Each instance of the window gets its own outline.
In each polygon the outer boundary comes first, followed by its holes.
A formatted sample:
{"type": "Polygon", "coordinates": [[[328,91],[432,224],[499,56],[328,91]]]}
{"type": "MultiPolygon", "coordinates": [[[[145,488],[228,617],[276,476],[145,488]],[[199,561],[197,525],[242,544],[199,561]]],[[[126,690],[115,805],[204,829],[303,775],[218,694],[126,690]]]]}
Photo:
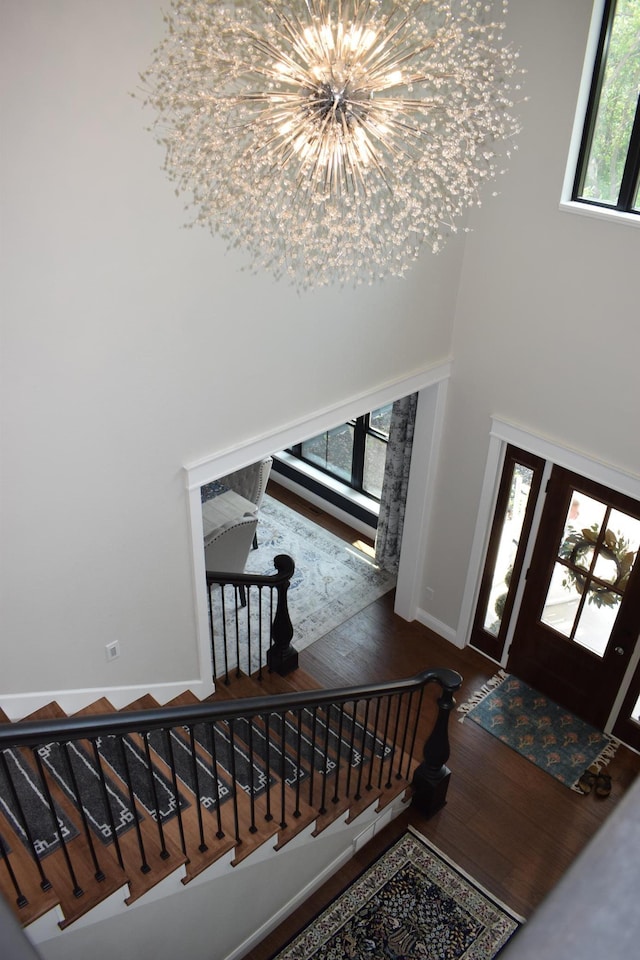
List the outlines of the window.
{"type": "Polygon", "coordinates": [[[392,406],[389,404],[289,448],[291,454],[343,483],[350,488],[378,501],[381,495],[392,406]]]}
{"type": "Polygon", "coordinates": [[[572,195],[572,200],[625,213],[640,214],[640,0],[606,0],[600,33],[572,195]]]}

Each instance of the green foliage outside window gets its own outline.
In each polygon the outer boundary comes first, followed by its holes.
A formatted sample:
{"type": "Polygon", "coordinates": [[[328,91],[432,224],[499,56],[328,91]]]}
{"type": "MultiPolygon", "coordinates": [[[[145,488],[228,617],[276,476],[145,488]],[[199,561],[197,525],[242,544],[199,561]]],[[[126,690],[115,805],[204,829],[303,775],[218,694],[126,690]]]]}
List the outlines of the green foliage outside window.
{"type": "MultiPolygon", "coordinates": [[[[585,160],[582,186],[578,192],[579,198],[613,206],[618,205],[623,177],[629,154],[640,89],[640,0],[617,0],[608,46],[604,51],[605,58],[601,76],[601,86],[587,154],[585,160]]],[[[640,185],[636,182],[633,187],[630,209],[639,210],[640,185]]]]}

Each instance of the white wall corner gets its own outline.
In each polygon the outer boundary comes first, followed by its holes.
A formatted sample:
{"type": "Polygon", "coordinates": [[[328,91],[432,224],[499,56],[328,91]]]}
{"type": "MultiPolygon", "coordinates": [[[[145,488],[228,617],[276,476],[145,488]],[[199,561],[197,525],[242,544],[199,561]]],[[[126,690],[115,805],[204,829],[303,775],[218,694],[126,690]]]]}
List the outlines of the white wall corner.
{"type": "Polygon", "coordinates": [[[465,645],[463,640],[461,641],[455,629],[449,626],[436,618],[422,608],[417,608],[415,616],[415,620],[455,646],[461,648],[465,645]]]}

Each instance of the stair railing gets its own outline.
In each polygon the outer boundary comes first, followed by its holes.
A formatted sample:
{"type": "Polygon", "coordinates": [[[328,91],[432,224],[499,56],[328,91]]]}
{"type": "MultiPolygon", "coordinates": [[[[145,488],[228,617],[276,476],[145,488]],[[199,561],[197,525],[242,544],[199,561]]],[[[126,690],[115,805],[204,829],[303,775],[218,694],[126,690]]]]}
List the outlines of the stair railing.
{"type": "Polygon", "coordinates": [[[272,575],[244,574],[207,571],[206,575],[209,598],[209,623],[212,652],[212,667],[214,679],[223,679],[227,685],[230,681],[230,673],[253,675],[257,671],[261,680],[264,662],[272,671],[284,676],[298,666],[298,654],[292,645],[293,629],[288,607],[288,591],[295,568],[293,558],[283,554],[275,557],[273,562],[277,572],[272,575]]]}
{"type": "Polygon", "coordinates": [[[25,887],[34,888],[33,872],[42,891],[64,882],[75,899],[86,895],[77,877],[91,874],[98,885],[118,862],[125,879],[152,871],[150,864],[168,860],[194,874],[233,847],[236,853],[256,845],[256,838],[279,834],[281,840],[314,819],[318,828],[347,808],[354,815],[387,790],[400,791],[414,782],[414,800],[428,816],[444,805],[449,775],[447,721],[462,679],[455,671],[438,668],[400,681],[190,705],[0,725],[0,800],[5,819],[0,818],[0,885],[21,909],[29,905],[25,887]],[[415,760],[417,732],[426,687],[435,683],[440,689],[439,699],[428,698],[435,721],[419,762],[415,760]],[[31,862],[29,883],[23,882],[24,861],[31,862]]]}

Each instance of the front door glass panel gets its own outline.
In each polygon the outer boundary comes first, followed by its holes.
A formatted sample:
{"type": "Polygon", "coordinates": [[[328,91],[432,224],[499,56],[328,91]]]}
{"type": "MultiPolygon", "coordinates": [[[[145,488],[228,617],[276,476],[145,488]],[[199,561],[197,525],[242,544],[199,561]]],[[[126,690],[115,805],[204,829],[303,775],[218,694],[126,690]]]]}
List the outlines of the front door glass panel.
{"type": "Polygon", "coordinates": [[[573,490],[558,551],[542,612],[541,622],[600,657],[604,656],[616,619],[619,606],[636,559],[640,541],[640,521],[581,492],[573,490]]]}
{"type": "Polygon", "coordinates": [[[508,593],[511,586],[514,560],[518,548],[532,485],[534,470],[525,465],[515,462],[512,471],[506,512],[503,521],[496,560],[494,565],[490,592],[484,610],[484,629],[495,636],[499,634],[508,593]]]}

